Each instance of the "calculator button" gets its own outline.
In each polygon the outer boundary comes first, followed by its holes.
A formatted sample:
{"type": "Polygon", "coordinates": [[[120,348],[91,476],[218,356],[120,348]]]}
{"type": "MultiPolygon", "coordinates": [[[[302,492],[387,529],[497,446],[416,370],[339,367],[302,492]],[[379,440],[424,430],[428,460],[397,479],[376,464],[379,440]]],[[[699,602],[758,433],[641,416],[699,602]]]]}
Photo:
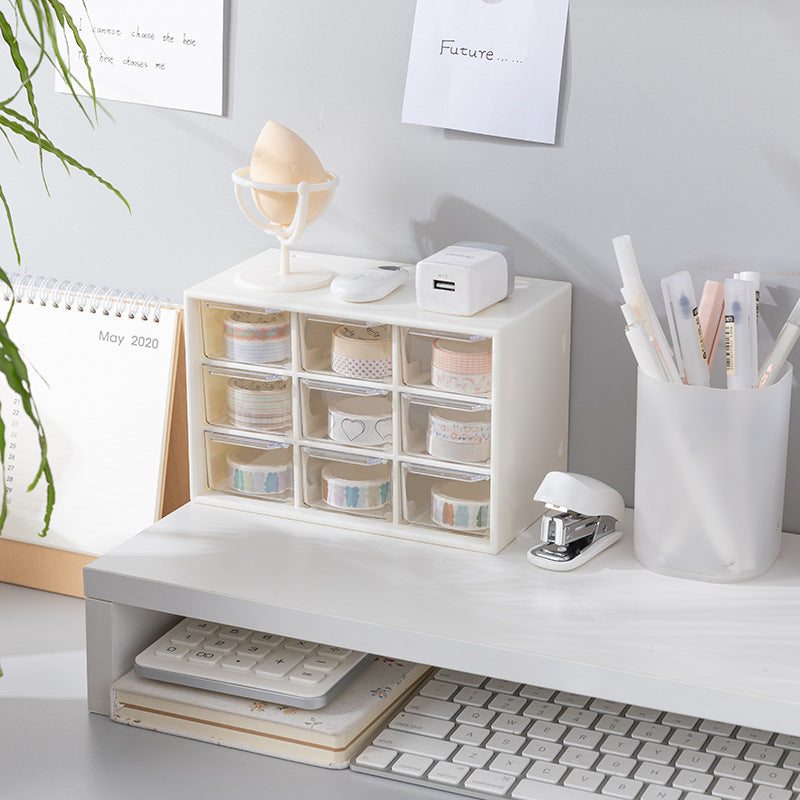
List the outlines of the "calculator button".
{"type": "Polygon", "coordinates": [[[299,653],[295,653],[285,650],[278,650],[269,655],[255,667],[255,673],[269,677],[282,677],[299,664],[302,660],[303,656],[299,653]]]}
{"type": "Polygon", "coordinates": [[[304,665],[305,667],[327,673],[331,672],[339,666],[340,662],[333,658],[327,658],[315,655],[305,661],[304,665]]]}
{"type": "Polygon", "coordinates": [[[206,650],[227,654],[233,653],[239,643],[235,640],[212,637],[203,643],[203,648],[206,650]]]}
{"type": "Polygon", "coordinates": [[[297,651],[306,654],[311,654],[317,647],[317,642],[310,642],[306,640],[294,639],[289,639],[285,641],[284,646],[288,650],[297,651]]]}
{"type": "Polygon", "coordinates": [[[222,627],[217,633],[218,637],[242,641],[248,638],[253,632],[252,630],[235,627],[222,627]]]}
{"type": "Polygon", "coordinates": [[[170,641],[175,644],[184,644],[194,646],[196,646],[203,642],[206,637],[202,634],[183,631],[173,633],[170,637],[170,641]]]}
{"type": "Polygon", "coordinates": [[[280,645],[284,642],[284,637],[269,633],[263,632],[256,632],[250,636],[250,641],[256,644],[261,644],[268,647],[276,647],[280,645]]]}
{"type": "Polygon", "coordinates": [[[217,624],[209,621],[196,619],[189,619],[185,621],[184,627],[187,631],[204,635],[211,635],[220,627],[217,624]]]}
{"type": "Polygon", "coordinates": [[[327,657],[335,658],[340,661],[348,657],[353,651],[345,648],[326,645],[320,645],[317,651],[319,655],[327,657]]]}
{"type": "Polygon", "coordinates": [[[289,675],[290,680],[300,683],[310,685],[314,685],[320,683],[325,677],[325,673],[306,668],[304,665],[293,670],[289,675]]]}
{"type": "Polygon", "coordinates": [[[220,663],[220,668],[241,672],[246,672],[252,669],[257,663],[256,659],[244,656],[230,655],[222,659],[220,663]]]}
{"type": "Polygon", "coordinates": [[[222,660],[223,656],[221,653],[217,653],[204,650],[195,650],[188,656],[187,660],[193,663],[202,664],[208,666],[214,666],[222,660]]]}
{"type": "Polygon", "coordinates": [[[155,650],[155,654],[160,657],[164,658],[168,658],[176,660],[180,660],[190,652],[191,648],[187,645],[173,644],[159,645],[155,650]]]}
{"type": "Polygon", "coordinates": [[[236,650],[236,655],[247,656],[257,659],[262,658],[270,652],[272,648],[252,643],[245,642],[239,645],[236,650]]]}

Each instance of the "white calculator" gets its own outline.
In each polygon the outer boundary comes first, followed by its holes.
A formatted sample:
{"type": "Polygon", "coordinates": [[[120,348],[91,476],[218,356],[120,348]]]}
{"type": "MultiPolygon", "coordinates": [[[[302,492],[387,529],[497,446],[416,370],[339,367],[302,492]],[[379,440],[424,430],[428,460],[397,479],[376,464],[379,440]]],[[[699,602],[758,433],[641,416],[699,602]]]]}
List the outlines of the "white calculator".
{"type": "Polygon", "coordinates": [[[366,653],[304,640],[283,637],[271,633],[224,625],[201,619],[184,619],[135,657],[134,672],[142,677],[307,709],[315,709],[326,705],[374,657],[366,653]]]}

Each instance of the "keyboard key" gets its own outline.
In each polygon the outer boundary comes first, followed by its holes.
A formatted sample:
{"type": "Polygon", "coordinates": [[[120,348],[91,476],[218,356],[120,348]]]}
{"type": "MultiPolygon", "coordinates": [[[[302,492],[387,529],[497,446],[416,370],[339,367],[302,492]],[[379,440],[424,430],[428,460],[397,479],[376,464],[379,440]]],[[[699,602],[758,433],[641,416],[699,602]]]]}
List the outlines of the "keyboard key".
{"type": "Polygon", "coordinates": [[[646,783],[655,783],[661,785],[666,785],[672,777],[675,771],[674,767],[663,765],[643,762],[638,767],[633,777],[646,783]]]}
{"type": "Polygon", "coordinates": [[[714,756],[708,753],[704,753],[693,751],[684,751],[678,757],[675,763],[676,767],[680,769],[686,769],[699,772],[708,772],[715,760],[714,756]]]}
{"type": "Polygon", "coordinates": [[[661,711],[646,707],[631,704],[625,712],[625,716],[631,719],[653,723],[656,722],[661,715],[661,711]]]}
{"type": "Polygon", "coordinates": [[[600,749],[601,752],[629,757],[632,757],[641,744],[635,740],[621,736],[609,735],[601,742],[600,749]]]}
{"type": "Polygon", "coordinates": [[[500,714],[491,724],[492,730],[510,733],[520,734],[530,725],[530,720],[518,715],[510,714],[500,714]]]}
{"type": "Polygon", "coordinates": [[[496,712],[491,711],[487,709],[473,706],[468,706],[463,708],[456,718],[456,721],[463,724],[479,726],[480,727],[488,727],[492,720],[497,716],[496,712]]]}
{"type": "Polygon", "coordinates": [[[610,777],[603,786],[601,790],[603,794],[623,800],[633,800],[644,785],[640,782],[632,779],[627,779],[616,777],[610,777]]]}
{"type": "Polygon", "coordinates": [[[537,721],[532,724],[527,733],[529,737],[557,743],[563,737],[567,730],[566,726],[555,723],[541,721],[537,721]]]}
{"type": "Polygon", "coordinates": [[[771,732],[765,730],[743,726],[736,731],[735,737],[742,740],[762,744],[768,744],[772,736],[771,732]]]}
{"type": "Polygon", "coordinates": [[[656,742],[662,742],[671,732],[667,726],[644,722],[639,722],[630,733],[632,738],[642,740],[656,742]]]}
{"type": "Polygon", "coordinates": [[[489,763],[488,768],[492,771],[496,771],[515,776],[521,775],[530,765],[530,759],[516,755],[500,753],[489,763]]]}
{"type": "Polygon", "coordinates": [[[401,731],[387,729],[378,734],[372,744],[377,747],[381,747],[417,755],[426,756],[438,760],[446,759],[456,750],[457,745],[451,742],[401,731]]]}
{"type": "Polygon", "coordinates": [[[554,696],[554,690],[528,684],[525,684],[519,691],[520,696],[529,699],[538,700],[544,702],[548,701],[554,696]]]}
{"type": "Polygon", "coordinates": [[[641,800],[678,800],[681,796],[681,792],[674,788],[651,784],[642,792],[641,800]]]}
{"type": "Polygon", "coordinates": [[[481,748],[465,745],[458,749],[452,759],[456,763],[478,768],[485,766],[495,753],[491,751],[481,748]]]}
{"type": "Polygon", "coordinates": [[[583,708],[590,702],[591,698],[585,695],[566,692],[558,692],[554,698],[554,702],[559,703],[563,705],[583,708]]]}
{"type": "Polygon", "coordinates": [[[461,744],[472,745],[480,745],[492,733],[489,729],[480,727],[465,725],[459,725],[450,737],[451,741],[461,744]]]}
{"type": "Polygon", "coordinates": [[[536,759],[542,761],[554,761],[563,748],[559,745],[554,743],[534,739],[528,742],[522,753],[523,756],[536,759]]]}
{"type": "Polygon", "coordinates": [[[683,730],[677,730],[668,738],[668,743],[682,749],[699,750],[702,748],[708,738],[707,735],[695,731],[683,730]]]}
{"type": "Polygon", "coordinates": [[[521,684],[505,680],[495,679],[489,679],[483,687],[489,690],[495,692],[512,695],[520,688],[521,684]]]}
{"type": "Polygon", "coordinates": [[[699,718],[682,714],[670,713],[665,713],[662,719],[662,724],[677,728],[681,728],[689,730],[693,729],[699,721],[699,718]]]}
{"type": "Polygon", "coordinates": [[[587,791],[593,792],[597,790],[606,776],[590,771],[582,769],[572,769],[564,779],[564,786],[580,789],[587,791]]]}
{"type": "Polygon", "coordinates": [[[455,701],[466,705],[484,707],[492,696],[492,693],[486,690],[466,686],[460,689],[452,699],[455,701]]]}
{"type": "Polygon", "coordinates": [[[703,719],[699,726],[699,730],[704,733],[725,737],[730,737],[734,731],[734,726],[727,723],[703,719]]]}
{"type": "Polygon", "coordinates": [[[187,645],[177,644],[168,644],[157,646],[154,651],[156,656],[176,660],[181,660],[193,649],[187,645]]]}
{"type": "Polygon", "coordinates": [[[633,759],[606,754],[600,759],[595,768],[598,772],[619,777],[628,777],[638,763],[633,759]]]}
{"type": "Polygon", "coordinates": [[[572,728],[566,735],[563,740],[563,744],[567,745],[580,747],[590,749],[595,749],[603,737],[603,734],[597,731],[586,730],[581,728],[572,728]]]}
{"type": "Polygon", "coordinates": [[[394,759],[398,755],[397,751],[377,747],[370,745],[356,757],[356,763],[365,766],[373,767],[379,769],[385,769],[394,759]]]}
{"type": "Polygon", "coordinates": [[[782,766],[786,768],[791,769],[796,771],[800,771],[800,752],[796,751],[792,751],[787,754],[782,766]]]}
{"type": "Polygon", "coordinates": [[[416,696],[406,705],[405,710],[413,713],[417,713],[436,718],[446,720],[450,720],[456,713],[461,708],[459,704],[424,697],[416,696]]]}
{"type": "Polygon", "coordinates": [[[598,713],[603,714],[618,716],[623,713],[625,706],[624,704],[607,700],[599,699],[593,699],[589,705],[589,709],[598,713]]]}
{"type": "Polygon", "coordinates": [[[433,767],[428,774],[428,779],[437,783],[453,786],[458,785],[470,771],[469,767],[465,765],[455,764],[444,761],[438,761],[433,767]]]}
{"type": "Polygon", "coordinates": [[[733,758],[737,758],[745,747],[745,743],[738,740],[723,736],[713,736],[706,748],[707,752],[722,756],[727,756],[733,758]]]}
{"type": "Polygon", "coordinates": [[[757,787],[751,799],[752,800],[791,800],[792,794],[789,790],[781,789],[776,789],[763,785],[757,787]]]}
{"type": "Polygon", "coordinates": [[[579,767],[585,769],[592,767],[600,755],[598,752],[574,747],[567,747],[558,759],[559,763],[574,767],[579,767]]]}
{"type": "Polygon", "coordinates": [[[571,726],[575,726],[583,728],[589,728],[598,716],[596,713],[585,709],[570,707],[565,710],[558,718],[558,722],[571,726]]]}
{"type": "Polygon", "coordinates": [[[673,787],[689,792],[701,793],[705,793],[710,785],[714,781],[714,776],[705,772],[696,772],[688,770],[682,770],[677,773],[672,782],[673,787]]]}
{"type": "Polygon", "coordinates": [[[763,745],[764,744],[752,744],[747,749],[743,757],[746,760],[761,764],[776,766],[785,752],[781,748],[763,745]]]}
{"type": "Polygon", "coordinates": [[[485,747],[492,750],[510,754],[515,754],[525,745],[527,740],[524,737],[500,732],[496,732],[484,744],[485,747]]]}
{"type": "Polygon", "coordinates": [[[464,787],[469,790],[480,791],[499,796],[507,793],[514,784],[515,778],[511,776],[480,769],[476,769],[467,778],[464,783],[464,787]]]}
{"type": "Polygon", "coordinates": [[[761,765],[757,769],[752,779],[755,784],[762,784],[781,789],[788,786],[794,774],[791,770],[765,765],[761,765]]]}
{"type": "Polygon", "coordinates": [[[419,694],[424,697],[428,697],[436,699],[448,700],[458,688],[456,684],[447,683],[433,679],[431,679],[420,689],[419,694]]]}
{"type": "Polygon", "coordinates": [[[547,721],[553,721],[564,710],[561,706],[533,699],[523,711],[524,716],[547,721]]]}
{"type": "Polygon", "coordinates": [[[721,777],[735,778],[741,780],[747,779],[753,769],[754,765],[742,760],[724,757],[720,759],[714,768],[714,774],[721,777]]]}
{"type": "Polygon", "coordinates": [[[476,688],[480,687],[486,679],[485,677],[477,674],[442,668],[436,671],[434,675],[434,679],[476,688]]]}
{"type": "Polygon", "coordinates": [[[776,736],[774,744],[779,747],[794,750],[800,750],[800,736],[793,736],[784,734],[780,734],[776,736]]]}
{"type": "Polygon", "coordinates": [[[511,796],[514,800],[563,800],[564,791],[560,787],[552,786],[534,780],[522,779],[512,791],[511,796]]]}
{"type": "Polygon", "coordinates": [[[488,704],[488,708],[494,711],[512,714],[517,714],[527,702],[522,698],[505,694],[498,694],[493,697],[488,704]]]}
{"type": "Polygon", "coordinates": [[[712,795],[728,800],[745,800],[752,788],[752,783],[725,778],[720,778],[711,788],[712,795]]]}
{"type": "Polygon", "coordinates": [[[634,720],[612,715],[604,715],[596,722],[595,729],[601,732],[623,736],[627,734],[634,724],[634,720]]]}
{"type": "Polygon", "coordinates": [[[400,774],[407,775],[413,777],[421,777],[433,763],[433,759],[426,757],[404,753],[391,765],[391,770],[400,774]]]}
{"type": "Polygon", "coordinates": [[[655,744],[651,742],[646,742],[641,748],[636,757],[642,761],[646,761],[661,764],[670,764],[678,752],[677,748],[661,744],[655,744]]]}
{"type": "Polygon", "coordinates": [[[544,783],[557,784],[569,768],[565,765],[539,761],[535,761],[532,765],[526,776],[527,778],[544,783]]]}
{"type": "Polygon", "coordinates": [[[454,726],[452,722],[446,721],[411,713],[401,712],[389,723],[390,729],[401,730],[444,739],[454,726]]]}

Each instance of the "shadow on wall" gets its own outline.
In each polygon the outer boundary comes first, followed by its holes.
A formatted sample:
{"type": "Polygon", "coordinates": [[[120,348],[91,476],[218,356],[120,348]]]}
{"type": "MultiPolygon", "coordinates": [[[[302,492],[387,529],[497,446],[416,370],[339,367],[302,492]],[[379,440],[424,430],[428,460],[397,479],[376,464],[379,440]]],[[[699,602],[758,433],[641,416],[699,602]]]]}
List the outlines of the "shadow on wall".
{"type": "Polygon", "coordinates": [[[628,505],[632,503],[635,438],[635,366],[624,336],[624,325],[620,311],[619,282],[610,241],[608,259],[603,260],[580,250],[558,233],[541,229],[527,235],[484,210],[456,197],[444,196],[436,204],[430,219],[412,221],[412,234],[419,252],[426,256],[458,241],[471,240],[507,245],[514,251],[518,274],[569,282],[573,285],[570,410],[568,469],[593,476],[619,489],[628,505]]]}

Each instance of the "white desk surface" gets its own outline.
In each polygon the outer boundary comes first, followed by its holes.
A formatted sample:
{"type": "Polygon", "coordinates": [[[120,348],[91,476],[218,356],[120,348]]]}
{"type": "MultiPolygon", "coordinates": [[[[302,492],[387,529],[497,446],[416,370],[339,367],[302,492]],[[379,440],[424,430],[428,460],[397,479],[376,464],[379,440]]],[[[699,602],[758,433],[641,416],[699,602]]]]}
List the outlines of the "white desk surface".
{"type": "Polygon", "coordinates": [[[85,571],[86,597],[321,640],[354,648],[612,699],[800,735],[800,635],[800,537],[784,535],[782,554],[772,568],[760,578],[738,584],[711,584],[656,575],[639,566],[632,554],[630,535],[585,566],[571,573],[554,573],[535,568],[525,560],[526,541],[517,541],[494,556],[271,518],[191,503],[91,564],[85,571]]]}

